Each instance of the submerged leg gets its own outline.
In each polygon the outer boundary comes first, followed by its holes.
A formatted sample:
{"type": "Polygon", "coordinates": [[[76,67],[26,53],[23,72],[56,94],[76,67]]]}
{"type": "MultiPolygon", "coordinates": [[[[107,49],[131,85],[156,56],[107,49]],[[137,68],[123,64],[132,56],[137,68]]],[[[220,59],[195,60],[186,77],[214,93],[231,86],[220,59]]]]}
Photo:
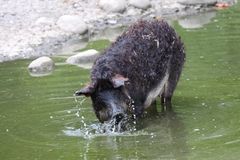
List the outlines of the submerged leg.
{"type": "Polygon", "coordinates": [[[170,70],[170,73],[169,78],[164,87],[164,89],[161,95],[161,101],[163,108],[162,110],[165,111],[170,111],[172,110],[172,106],[171,101],[174,91],[175,90],[180,76],[181,70],[181,68],[173,68],[176,70],[170,70]]]}
{"type": "Polygon", "coordinates": [[[173,97],[164,97],[164,96],[162,93],[161,100],[162,104],[161,102],[162,108],[162,112],[169,111],[173,110],[172,109],[171,98],[173,97]]]}
{"type": "Polygon", "coordinates": [[[176,76],[172,76],[170,75],[168,80],[166,84],[165,85],[164,91],[161,96],[162,108],[163,108],[162,111],[171,111],[172,109],[171,98],[172,100],[173,93],[176,87],[178,79],[176,81],[176,76]]]}
{"type": "Polygon", "coordinates": [[[161,96],[164,101],[164,106],[166,111],[171,110],[172,108],[171,101],[174,91],[176,88],[181,73],[185,58],[185,54],[184,51],[183,46],[176,46],[181,48],[177,48],[173,50],[176,52],[174,52],[168,69],[169,73],[169,77],[167,82],[166,83],[164,87],[164,90],[161,96]]]}

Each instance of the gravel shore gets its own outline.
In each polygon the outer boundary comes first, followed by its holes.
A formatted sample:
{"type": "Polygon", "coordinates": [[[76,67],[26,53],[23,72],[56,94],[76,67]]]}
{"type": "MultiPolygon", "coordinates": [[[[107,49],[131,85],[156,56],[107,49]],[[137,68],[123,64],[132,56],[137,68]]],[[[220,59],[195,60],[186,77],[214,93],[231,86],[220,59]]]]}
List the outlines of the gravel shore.
{"type": "Polygon", "coordinates": [[[133,0],[122,0],[116,1],[120,4],[111,3],[112,0],[59,0],[0,0],[0,62],[13,60],[37,57],[45,55],[53,55],[59,53],[66,44],[76,43],[80,42],[83,38],[88,39],[89,35],[108,27],[123,25],[126,25],[140,18],[146,18],[158,16],[171,18],[182,17],[213,9],[215,4],[219,2],[226,2],[230,5],[236,3],[236,0],[226,0],[222,1],[212,0],[208,0],[199,2],[195,0],[147,0],[143,1],[133,0]]]}

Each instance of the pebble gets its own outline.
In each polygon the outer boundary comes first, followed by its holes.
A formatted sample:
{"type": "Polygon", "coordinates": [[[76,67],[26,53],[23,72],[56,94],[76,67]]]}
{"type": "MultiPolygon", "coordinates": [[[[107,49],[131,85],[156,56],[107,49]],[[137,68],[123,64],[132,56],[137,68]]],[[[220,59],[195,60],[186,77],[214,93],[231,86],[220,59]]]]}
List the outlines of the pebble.
{"type": "Polygon", "coordinates": [[[217,0],[200,0],[202,1],[196,0],[180,0],[177,2],[183,5],[190,5],[194,6],[198,5],[207,6],[215,6],[215,5],[217,2],[217,0]]]}
{"type": "Polygon", "coordinates": [[[197,128],[192,131],[197,132],[201,130],[197,128]]]}
{"type": "Polygon", "coordinates": [[[28,67],[28,69],[31,75],[34,76],[44,76],[49,74],[53,71],[54,67],[54,63],[52,59],[48,57],[44,56],[39,58],[38,58],[30,63],[28,67]]]}
{"type": "MultiPolygon", "coordinates": [[[[84,52],[79,52],[79,53],[68,58],[66,61],[68,64],[79,65],[81,68],[81,65],[87,64],[92,64],[98,56],[99,54],[99,52],[93,49],[89,49],[91,50],[82,51],[84,52]]],[[[91,65],[87,66],[89,67],[86,67],[86,69],[91,68],[91,65]]],[[[83,68],[85,68],[84,66],[83,68]]]]}
{"type": "Polygon", "coordinates": [[[62,16],[58,19],[57,24],[59,28],[66,32],[70,32],[74,33],[83,34],[87,32],[88,28],[87,24],[83,21],[83,17],[76,15],[64,15],[62,16]]]}
{"type": "Polygon", "coordinates": [[[150,7],[151,5],[150,0],[129,0],[129,4],[137,8],[142,9],[146,9],[150,7]]]}
{"type": "Polygon", "coordinates": [[[122,12],[126,9],[127,3],[127,1],[125,0],[99,0],[98,4],[100,8],[101,8],[107,12],[111,12],[115,13],[118,12],[122,12]]]}

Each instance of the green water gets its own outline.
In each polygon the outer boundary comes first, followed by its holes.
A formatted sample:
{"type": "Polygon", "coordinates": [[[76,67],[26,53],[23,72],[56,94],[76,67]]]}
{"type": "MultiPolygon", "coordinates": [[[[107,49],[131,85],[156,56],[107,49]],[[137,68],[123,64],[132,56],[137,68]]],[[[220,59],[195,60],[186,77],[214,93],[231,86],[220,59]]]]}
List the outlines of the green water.
{"type": "MultiPolygon", "coordinates": [[[[230,9],[219,11],[212,22],[198,29],[185,30],[175,22],[174,27],[181,36],[186,45],[187,55],[187,61],[179,84],[173,99],[173,104],[175,113],[150,117],[142,120],[137,130],[131,133],[115,134],[100,134],[96,133],[88,134],[89,129],[99,125],[90,105],[91,102],[87,99],[80,105],[83,98],[79,98],[76,102],[72,95],[74,91],[84,85],[89,80],[89,70],[84,70],[75,66],[64,64],[65,59],[55,57],[56,67],[52,75],[41,77],[31,77],[27,71],[27,67],[31,60],[22,60],[0,64],[0,160],[45,160],[108,159],[153,159],[170,160],[175,159],[183,160],[187,159],[194,160],[202,159],[221,160],[235,160],[240,159],[240,90],[240,11],[240,5],[236,5],[230,9]]],[[[96,43],[92,43],[88,46],[101,50],[106,45],[106,41],[96,43]]]]}

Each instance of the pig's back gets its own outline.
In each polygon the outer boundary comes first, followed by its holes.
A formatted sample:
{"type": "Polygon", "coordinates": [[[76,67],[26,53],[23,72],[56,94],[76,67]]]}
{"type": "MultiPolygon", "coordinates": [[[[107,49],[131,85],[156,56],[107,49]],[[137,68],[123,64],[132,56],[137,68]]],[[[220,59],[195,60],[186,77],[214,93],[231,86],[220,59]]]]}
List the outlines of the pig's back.
{"type": "MultiPolygon", "coordinates": [[[[176,62],[170,62],[170,59],[177,56],[184,57],[183,45],[179,38],[176,34],[173,28],[168,25],[165,21],[159,20],[153,20],[151,21],[140,21],[133,25],[126,31],[120,36],[117,39],[105,52],[102,56],[97,59],[93,67],[92,72],[92,80],[101,79],[109,79],[116,74],[120,74],[124,76],[129,78],[130,82],[132,83],[132,87],[143,86],[143,92],[148,89],[157,84],[164,77],[166,72],[171,64],[176,62]]],[[[181,63],[180,61],[175,63],[181,63]]]]}

